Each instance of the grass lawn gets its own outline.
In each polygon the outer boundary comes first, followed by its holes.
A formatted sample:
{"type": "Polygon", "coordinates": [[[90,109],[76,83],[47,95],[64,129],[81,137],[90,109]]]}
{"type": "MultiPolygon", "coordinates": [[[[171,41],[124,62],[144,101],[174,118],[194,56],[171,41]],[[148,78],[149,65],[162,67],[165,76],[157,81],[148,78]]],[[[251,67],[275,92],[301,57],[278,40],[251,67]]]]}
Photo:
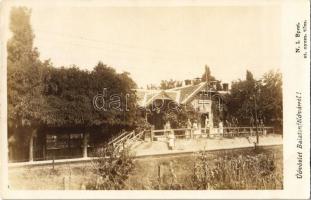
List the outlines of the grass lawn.
{"type": "MultiPolygon", "coordinates": [[[[207,189],[282,189],[283,185],[283,169],[282,146],[264,147],[256,151],[251,148],[230,150],[213,151],[205,154],[204,160],[211,169],[208,181],[207,189]],[[272,167],[271,173],[264,173],[266,165],[272,167]],[[262,158],[274,159],[271,165],[262,158]]],[[[190,154],[180,154],[182,155],[151,157],[139,158],[134,161],[135,167],[126,181],[126,185],[125,189],[205,189],[200,187],[206,180],[200,174],[194,179],[194,174],[198,174],[201,169],[195,169],[195,164],[199,162],[198,155],[190,154]]],[[[70,163],[66,164],[55,165],[54,171],[52,166],[41,166],[18,168],[13,168],[9,170],[9,183],[11,189],[30,189],[34,190],[39,189],[81,189],[89,183],[95,181],[96,177],[93,172],[91,163],[70,163]]]]}

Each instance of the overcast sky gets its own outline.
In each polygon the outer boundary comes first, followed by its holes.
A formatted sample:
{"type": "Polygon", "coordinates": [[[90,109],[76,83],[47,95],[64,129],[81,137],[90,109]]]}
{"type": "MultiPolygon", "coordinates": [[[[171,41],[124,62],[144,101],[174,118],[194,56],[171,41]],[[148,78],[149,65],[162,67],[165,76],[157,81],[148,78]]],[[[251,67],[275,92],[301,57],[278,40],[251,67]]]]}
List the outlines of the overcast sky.
{"type": "Polygon", "coordinates": [[[280,16],[281,8],[274,6],[240,7],[97,7],[53,7],[32,7],[32,24],[35,35],[35,44],[39,49],[42,59],[50,58],[56,67],[74,64],[84,69],[92,69],[98,61],[102,61],[106,64],[116,68],[118,72],[126,71],[130,72],[131,76],[140,87],[152,83],[158,85],[162,79],[173,79],[182,80],[201,76],[204,71],[204,64],[210,66],[213,75],[224,82],[230,82],[239,78],[243,79],[247,69],[251,70],[256,77],[260,77],[263,73],[273,69],[280,68],[280,16]]]}

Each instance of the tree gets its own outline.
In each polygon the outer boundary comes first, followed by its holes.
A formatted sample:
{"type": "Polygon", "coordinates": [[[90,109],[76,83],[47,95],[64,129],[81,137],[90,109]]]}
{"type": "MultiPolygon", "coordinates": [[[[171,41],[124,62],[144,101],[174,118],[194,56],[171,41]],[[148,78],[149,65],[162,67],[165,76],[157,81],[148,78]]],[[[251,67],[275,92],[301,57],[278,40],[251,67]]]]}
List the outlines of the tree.
{"type": "Polygon", "coordinates": [[[253,82],[251,81],[255,81],[254,80],[253,74],[249,71],[247,69],[246,74],[246,81],[253,82]]]}
{"type": "Polygon", "coordinates": [[[262,104],[262,113],[259,113],[263,116],[262,117],[266,119],[265,122],[266,124],[273,125],[278,128],[281,129],[283,125],[283,117],[282,88],[282,74],[278,71],[270,71],[266,73],[265,73],[263,77],[263,83],[260,102],[261,100],[262,104]]]}
{"type": "MultiPolygon", "coordinates": [[[[132,89],[137,87],[127,72],[120,73],[116,73],[115,69],[107,66],[100,62],[96,65],[92,71],[87,71],[81,70],[76,66],[72,66],[68,68],[54,68],[52,64],[49,60],[42,62],[39,58],[39,53],[33,46],[34,35],[31,28],[30,21],[31,10],[23,7],[17,7],[12,9],[11,14],[10,29],[12,32],[12,38],[7,42],[8,60],[8,111],[9,141],[13,142],[17,140],[25,144],[17,146],[13,149],[21,149],[21,153],[25,148],[22,146],[29,146],[29,159],[33,160],[33,138],[40,128],[40,134],[51,129],[58,129],[59,132],[70,129],[83,133],[110,128],[114,125],[114,129],[126,127],[135,127],[140,121],[140,115],[136,108],[136,97],[135,93],[132,89]],[[102,102],[104,102],[107,109],[103,110],[99,110],[94,107],[94,97],[103,93],[107,88],[107,94],[102,102]]],[[[105,131],[107,135],[115,133],[111,131],[105,131]]]]}
{"type": "Polygon", "coordinates": [[[44,123],[52,127],[68,127],[66,128],[80,127],[87,131],[97,127],[109,125],[131,126],[135,126],[137,112],[135,107],[136,101],[135,93],[132,89],[136,87],[135,82],[130,78],[128,73],[123,73],[119,74],[112,68],[105,65],[100,61],[91,72],[81,70],[75,66],[68,68],[50,68],[49,74],[45,77],[44,84],[46,89],[45,92],[47,105],[43,119],[44,123]],[[98,101],[99,107],[94,107],[94,97],[99,96],[98,101]]]}
{"type": "Polygon", "coordinates": [[[245,80],[239,80],[232,83],[231,89],[231,93],[226,98],[226,117],[230,122],[230,119],[234,118],[238,119],[239,125],[250,125],[254,126],[258,121],[262,121],[266,125],[273,126],[281,131],[282,125],[282,118],[283,114],[282,107],[282,74],[278,71],[272,71],[265,73],[262,79],[256,80],[251,72],[247,70],[245,80]]]}
{"type": "MultiPolygon", "coordinates": [[[[8,137],[16,137],[12,141],[18,140],[18,136],[27,137],[19,140],[22,141],[26,141],[28,140],[30,147],[33,142],[32,138],[35,134],[40,124],[40,106],[44,101],[41,94],[43,88],[41,83],[42,75],[42,65],[46,63],[41,63],[37,49],[33,47],[33,43],[34,35],[30,23],[30,17],[31,11],[24,7],[13,7],[11,11],[10,20],[10,29],[12,33],[12,36],[7,44],[7,49],[8,57],[7,62],[8,78],[7,82],[8,86],[8,124],[9,130],[8,137]]],[[[32,148],[29,153],[30,159],[32,159],[32,148]]],[[[22,145],[27,145],[23,142],[22,142],[22,145]]]]}
{"type": "Polygon", "coordinates": [[[201,82],[210,81],[215,81],[216,80],[214,76],[211,75],[211,72],[209,66],[205,65],[205,70],[204,75],[203,73],[201,80],[203,81],[201,82]]]}
{"type": "Polygon", "coordinates": [[[96,83],[96,88],[93,87],[94,92],[98,93],[98,91],[102,91],[103,88],[107,88],[107,94],[111,100],[108,101],[112,101],[112,95],[118,95],[120,98],[120,104],[116,106],[111,103],[110,105],[109,103],[110,109],[108,112],[97,112],[99,119],[106,119],[106,123],[113,125],[117,124],[120,125],[135,125],[137,122],[136,116],[139,116],[138,112],[136,109],[136,103],[137,99],[135,93],[132,89],[136,87],[135,82],[130,78],[128,73],[117,74],[114,69],[106,66],[99,63],[94,69],[91,74],[94,83],[96,83]],[[126,100],[126,96],[128,97],[126,100]]]}
{"type": "Polygon", "coordinates": [[[228,102],[228,112],[229,112],[231,116],[237,118],[240,124],[243,125],[249,125],[251,120],[255,118],[255,113],[254,98],[257,98],[258,93],[257,95],[256,81],[253,77],[252,73],[248,70],[246,73],[246,79],[233,82],[231,88],[231,93],[228,102]]]}
{"type": "Polygon", "coordinates": [[[159,89],[156,85],[152,84],[148,84],[150,85],[147,85],[147,89],[151,90],[155,90],[159,89]]]}
{"type": "Polygon", "coordinates": [[[168,80],[162,80],[160,84],[160,89],[163,90],[169,89],[177,87],[177,83],[179,83],[175,80],[171,79],[170,80],[166,81],[168,80]]]}

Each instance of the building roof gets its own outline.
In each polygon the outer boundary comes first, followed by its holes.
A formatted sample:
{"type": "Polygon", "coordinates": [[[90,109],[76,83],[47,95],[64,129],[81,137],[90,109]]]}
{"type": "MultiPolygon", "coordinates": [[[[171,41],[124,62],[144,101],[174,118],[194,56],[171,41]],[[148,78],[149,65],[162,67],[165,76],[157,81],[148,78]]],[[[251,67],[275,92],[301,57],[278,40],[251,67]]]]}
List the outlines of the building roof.
{"type": "MultiPolygon", "coordinates": [[[[199,92],[203,90],[207,91],[207,83],[205,82],[201,82],[201,83],[194,85],[188,85],[165,90],[159,90],[139,89],[135,89],[137,97],[138,97],[138,103],[139,105],[144,107],[151,104],[153,100],[160,99],[168,99],[173,101],[179,104],[187,104],[187,103],[192,101],[192,100],[199,92]]],[[[227,94],[230,92],[228,91],[216,91],[215,89],[209,88],[208,87],[208,91],[212,93],[217,93],[221,95],[227,94]]]]}
{"type": "Polygon", "coordinates": [[[181,87],[171,88],[173,89],[161,90],[156,90],[140,89],[136,89],[136,94],[138,98],[138,103],[139,105],[144,107],[150,104],[156,99],[169,99],[178,103],[179,104],[184,104],[189,102],[197,93],[203,89],[206,85],[205,81],[201,83],[196,85],[189,85],[181,87]]]}
{"type": "Polygon", "coordinates": [[[191,85],[180,87],[170,89],[167,91],[175,91],[180,93],[180,96],[179,103],[183,104],[187,103],[200,91],[206,87],[206,82],[202,82],[199,84],[195,85],[191,85]]]}

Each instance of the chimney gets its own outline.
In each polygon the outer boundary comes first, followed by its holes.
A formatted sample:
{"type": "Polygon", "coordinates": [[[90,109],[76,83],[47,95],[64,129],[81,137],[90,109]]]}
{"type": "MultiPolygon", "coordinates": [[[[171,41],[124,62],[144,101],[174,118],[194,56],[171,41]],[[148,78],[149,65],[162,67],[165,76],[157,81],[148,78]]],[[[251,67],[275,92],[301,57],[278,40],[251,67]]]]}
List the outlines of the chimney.
{"type": "Polygon", "coordinates": [[[201,78],[197,77],[198,78],[193,79],[193,83],[195,83],[192,85],[196,85],[200,83],[201,83],[201,78]]]}
{"type": "Polygon", "coordinates": [[[184,80],[184,85],[191,85],[192,84],[192,80],[186,79],[188,80],[184,80]]]}

